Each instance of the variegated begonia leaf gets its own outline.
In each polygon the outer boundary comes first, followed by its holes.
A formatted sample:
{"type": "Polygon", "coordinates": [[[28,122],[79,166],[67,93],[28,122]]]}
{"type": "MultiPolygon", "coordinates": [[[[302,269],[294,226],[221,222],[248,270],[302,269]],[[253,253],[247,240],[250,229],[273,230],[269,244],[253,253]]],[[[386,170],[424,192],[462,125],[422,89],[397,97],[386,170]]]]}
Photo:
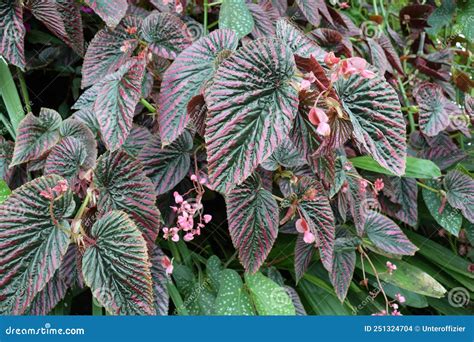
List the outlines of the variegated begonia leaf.
{"type": "Polygon", "coordinates": [[[156,313],[153,301],[152,277],[146,243],[137,227],[124,211],[111,211],[95,222],[91,230],[89,238],[94,240],[93,244],[87,246],[82,259],[83,276],[86,284],[90,287],[93,295],[108,313],[115,315],[152,315],[156,313]]]}
{"type": "Polygon", "coordinates": [[[215,75],[213,85],[206,90],[205,96],[209,111],[206,126],[206,138],[210,182],[219,190],[223,191],[243,182],[256,168],[260,163],[270,156],[279,144],[287,137],[297,110],[298,104],[297,92],[292,83],[295,82],[295,64],[293,54],[287,46],[272,38],[265,38],[247,44],[222,63],[215,75]]]}
{"type": "Polygon", "coordinates": [[[145,146],[152,141],[153,137],[149,130],[145,127],[137,125],[134,125],[131,130],[130,133],[125,142],[122,146],[122,149],[126,151],[130,155],[134,157],[138,157],[138,156],[145,146]]]}
{"type": "Polygon", "coordinates": [[[382,166],[396,175],[400,176],[404,174],[406,165],[406,125],[400,107],[398,96],[393,87],[378,75],[371,79],[366,79],[356,74],[346,80],[342,78],[337,81],[336,88],[344,109],[348,113],[354,129],[353,134],[358,144],[363,148],[382,166]]]}
{"type": "Polygon", "coordinates": [[[400,209],[395,212],[395,217],[401,221],[409,225],[414,227],[417,225],[418,217],[418,207],[417,203],[418,189],[416,179],[401,177],[384,177],[384,181],[385,185],[383,191],[390,199],[392,202],[400,205],[400,209]]]}
{"type": "Polygon", "coordinates": [[[235,270],[227,269],[220,272],[219,283],[220,284],[215,303],[215,314],[222,316],[228,315],[237,316],[246,316],[255,314],[248,294],[245,288],[241,278],[235,270]]]}
{"type": "Polygon", "coordinates": [[[190,168],[191,160],[190,155],[193,145],[193,137],[188,131],[184,131],[172,144],[162,147],[161,140],[156,134],[149,143],[143,149],[139,155],[138,158],[143,164],[145,174],[152,180],[155,187],[156,194],[159,195],[165,193],[175,187],[186,175],[190,168]]]}
{"type": "Polygon", "coordinates": [[[254,38],[262,38],[262,37],[275,35],[275,19],[280,17],[278,13],[272,8],[271,3],[268,1],[261,3],[257,4],[253,3],[247,3],[247,7],[251,13],[253,17],[254,21],[254,27],[251,33],[254,38]]]}
{"type": "Polygon", "coordinates": [[[448,203],[453,207],[460,210],[466,219],[467,219],[474,224],[474,180],[472,177],[457,170],[449,171],[444,179],[444,186],[446,190],[446,195],[448,203]]]}
{"type": "Polygon", "coordinates": [[[62,121],[60,114],[55,111],[50,109],[42,108],[38,117],[30,113],[21,121],[18,130],[12,162],[10,166],[13,166],[33,160],[41,157],[57,143],[60,137],[59,132],[59,128],[62,121]]]}
{"type": "MultiPolygon", "coordinates": [[[[463,219],[460,211],[454,208],[442,198],[441,194],[422,187],[422,193],[425,204],[431,215],[441,227],[453,235],[458,236],[462,226],[463,219]]],[[[441,190],[440,186],[436,180],[427,180],[423,182],[432,189],[441,190]]]]}
{"type": "Polygon", "coordinates": [[[169,59],[173,59],[187,47],[192,43],[191,38],[187,32],[185,23],[178,16],[168,13],[158,13],[156,12],[151,14],[143,21],[141,33],[142,38],[147,42],[150,49],[158,56],[169,59]]]}
{"type": "Polygon", "coordinates": [[[383,50],[385,54],[387,59],[391,65],[393,69],[397,70],[400,74],[404,74],[403,68],[399,57],[389,38],[380,30],[379,30],[375,39],[378,44],[383,50]]]}
{"type": "Polygon", "coordinates": [[[414,255],[418,249],[407,237],[396,223],[378,212],[369,209],[367,215],[365,222],[365,232],[372,243],[378,248],[387,253],[398,255],[414,255]]]}
{"type": "Polygon", "coordinates": [[[384,51],[377,41],[371,38],[366,38],[366,40],[369,50],[370,55],[371,63],[377,70],[380,75],[384,75],[386,71],[391,71],[390,65],[384,51]]]}
{"type": "Polygon", "coordinates": [[[332,18],[327,8],[325,0],[295,0],[299,8],[303,14],[306,18],[308,22],[316,27],[320,26],[321,19],[321,15],[332,24],[332,18]]]}
{"type": "Polygon", "coordinates": [[[247,271],[253,273],[257,272],[267,257],[276,239],[278,232],[279,209],[276,201],[272,196],[271,192],[263,188],[259,175],[252,175],[241,185],[235,187],[226,197],[227,214],[230,234],[235,248],[238,250],[239,258],[247,271]]]}
{"type": "Polygon", "coordinates": [[[96,163],[97,155],[97,142],[94,135],[87,125],[75,119],[69,118],[62,122],[59,132],[62,137],[70,137],[74,138],[78,140],[84,145],[85,151],[86,156],[84,162],[84,168],[89,169],[94,167],[96,163]]]}
{"type": "Polygon", "coordinates": [[[81,87],[84,88],[99,82],[107,75],[116,71],[121,66],[127,62],[135,49],[138,45],[137,35],[131,33],[133,28],[140,29],[141,23],[141,19],[129,16],[125,18],[115,29],[107,28],[98,31],[88,46],[84,59],[82,70],[82,76],[81,87]]]}
{"type": "Polygon", "coordinates": [[[5,0],[0,2],[0,55],[4,57],[9,63],[17,66],[23,70],[25,66],[24,41],[26,30],[23,24],[23,15],[22,2],[19,0],[5,0]]]}
{"type": "Polygon", "coordinates": [[[245,273],[245,282],[250,293],[250,296],[255,307],[259,315],[279,315],[290,316],[296,314],[294,305],[291,299],[283,287],[280,286],[276,283],[259,272],[252,274],[245,273]]]}
{"type": "Polygon", "coordinates": [[[73,183],[78,180],[80,171],[85,169],[84,164],[87,157],[87,151],[82,142],[78,139],[71,137],[66,137],[61,140],[51,151],[47,157],[44,172],[46,174],[57,174],[69,180],[73,183]]]}
{"type": "Polygon", "coordinates": [[[159,106],[158,115],[160,134],[163,144],[169,144],[175,140],[185,129],[189,121],[189,117],[187,114],[187,107],[192,98],[201,93],[201,89],[213,76],[216,68],[222,59],[226,57],[230,52],[236,49],[238,42],[236,34],[229,30],[215,30],[206,37],[202,38],[184,50],[164,73],[158,102],[159,106]]]}
{"type": "Polygon", "coordinates": [[[84,40],[81,13],[79,5],[72,0],[58,0],[54,1],[34,0],[27,0],[25,3],[26,6],[36,18],[40,21],[52,32],[61,39],[77,53],[82,57],[84,54],[84,40]]]}
{"type": "Polygon", "coordinates": [[[121,66],[116,72],[105,77],[98,92],[96,100],[94,104],[94,109],[100,126],[102,139],[109,150],[114,151],[118,149],[125,141],[128,136],[133,125],[133,120],[135,108],[139,101],[141,96],[141,83],[144,76],[145,68],[145,62],[141,59],[134,59],[121,66]]]}
{"type": "Polygon", "coordinates": [[[254,27],[254,19],[245,1],[246,0],[223,0],[220,7],[219,16],[219,29],[229,29],[233,30],[236,34],[238,38],[242,38],[251,33],[254,27]]]}
{"type": "Polygon", "coordinates": [[[351,41],[340,32],[329,28],[317,28],[309,33],[308,36],[317,43],[321,47],[326,49],[326,50],[334,52],[337,57],[343,55],[346,57],[351,57],[353,53],[353,49],[351,41]]]}
{"type": "Polygon", "coordinates": [[[95,13],[99,15],[106,23],[109,27],[113,28],[118,25],[126,13],[128,8],[128,4],[127,0],[116,0],[112,1],[108,0],[84,0],[87,5],[93,9],[95,13]]]}
{"type": "Polygon", "coordinates": [[[333,284],[336,294],[341,302],[343,302],[347,294],[354,272],[356,260],[356,254],[355,250],[357,246],[355,242],[359,240],[348,237],[338,237],[335,242],[333,268],[330,277],[331,283],[333,284]]]}
{"type": "Polygon", "coordinates": [[[293,288],[289,286],[283,286],[284,289],[292,301],[293,304],[295,308],[296,314],[298,316],[306,316],[307,314],[303,304],[302,305],[301,299],[296,290],[293,288]]]}
{"type": "Polygon", "coordinates": [[[274,151],[270,157],[261,164],[263,168],[269,171],[275,171],[280,165],[286,168],[289,168],[299,166],[306,164],[306,160],[302,157],[291,141],[289,139],[285,139],[281,145],[274,151]]]}
{"type": "Polygon", "coordinates": [[[168,315],[169,307],[169,296],[167,288],[168,276],[166,273],[166,269],[163,265],[163,259],[167,257],[165,255],[159,246],[155,246],[152,252],[151,257],[151,272],[153,283],[154,300],[155,308],[157,315],[161,315],[164,316],[168,315]]]}
{"type": "Polygon", "coordinates": [[[155,205],[156,197],[153,184],[144,174],[143,166],[135,159],[122,150],[114,152],[108,152],[101,156],[98,160],[94,175],[94,183],[99,192],[98,207],[100,213],[104,214],[112,210],[121,210],[127,213],[136,224],[143,234],[150,248],[152,248],[156,239],[161,222],[160,212],[155,205]]]}
{"type": "Polygon", "coordinates": [[[298,283],[305,273],[310,265],[312,259],[315,251],[317,247],[315,244],[310,244],[306,243],[303,239],[303,234],[298,234],[295,246],[294,260],[295,278],[296,282],[298,283]]]}
{"type": "Polygon", "coordinates": [[[317,44],[305,35],[305,33],[291,23],[290,23],[288,19],[279,19],[276,24],[276,37],[283,41],[288,47],[290,47],[294,54],[305,58],[309,58],[312,55],[317,59],[322,61],[324,59],[325,53],[317,44]]]}
{"type": "Polygon", "coordinates": [[[335,235],[335,219],[327,196],[322,186],[319,182],[308,177],[303,177],[298,181],[296,193],[298,197],[298,211],[309,225],[309,228],[316,238],[316,243],[318,246],[322,263],[327,270],[331,273],[333,260],[335,235]]]}
{"type": "Polygon", "coordinates": [[[435,136],[440,132],[447,128],[449,124],[449,114],[445,109],[445,103],[447,100],[443,94],[442,88],[436,84],[427,82],[420,85],[414,89],[414,96],[418,105],[419,111],[419,123],[421,131],[428,136],[435,136]]]}
{"type": "Polygon", "coordinates": [[[2,265],[2,280],[0,284],[0,314],[18,315],[23,314],[34,298],[46,285],[59,267],[70,241],[69,224],[64,218],[71,213],[73,202],[72,194],[69,190],[53,202],[49,199],[41,195],[41,191],[50,191],[63,179],[55,174],[35,179],[15,190],[0,206],[0,265],[2,265]]]}

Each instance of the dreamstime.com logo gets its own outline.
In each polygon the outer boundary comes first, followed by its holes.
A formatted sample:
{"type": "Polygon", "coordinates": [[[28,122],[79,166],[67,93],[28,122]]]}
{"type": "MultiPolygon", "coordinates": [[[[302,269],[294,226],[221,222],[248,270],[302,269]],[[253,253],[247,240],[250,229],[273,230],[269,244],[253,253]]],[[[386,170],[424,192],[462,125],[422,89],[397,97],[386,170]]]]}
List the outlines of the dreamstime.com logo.
{"type": "Polygon", "coordinates": [[[457,287],[452,289],[451,289],[448,294],[448,301],[451,306],[457,308],[463,307],[468,305],[470,300],[470,296],[469,291],[465,288],[461,287],[457,287]]]}
{"type": "Polygon", "coordinates": [[[53,328],[50,323],[45,323],[44,327],[34,328],[25,328],[9,327],[4,330],[5,334],[9,336],[14,335],[85,335],[85,329],[81,328],[53,328]]]}

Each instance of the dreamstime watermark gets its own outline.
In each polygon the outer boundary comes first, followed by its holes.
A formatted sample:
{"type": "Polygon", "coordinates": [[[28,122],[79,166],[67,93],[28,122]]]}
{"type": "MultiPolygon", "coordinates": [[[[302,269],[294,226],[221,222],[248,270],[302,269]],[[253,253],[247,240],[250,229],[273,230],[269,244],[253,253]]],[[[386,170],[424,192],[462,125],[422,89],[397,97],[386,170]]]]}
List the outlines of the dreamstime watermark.
{"type": "MultiPolygon", "coordinates": [[[[375,301],[376,297],[381,293],[381,289],[379,288],[378,283],[375,282],[371,285],[373,285],[374,289],[369,291],[367,296],[356,306],[353,307],[352,313],[355,315],[361,310],[365,308],[366,306],[375,301]]],[[[381,283],[382,287],[384,287],[387,283],[385,282],[381,283]]]]}
{"type": "Polygon", "coordinates": [[[273,290],[270,295],[270,299],[272,303],[273,304],[277,307],[286,307],[292,304],[292,301],[288,293],[284,288],[278,287],[273,290]]]}
{"type": "Polygon", "coordinates": [[[380,37],[382,33],[382,30],[380,25],[373,21],[369,20],[362,22],[360,28],[362,33],[364,37],[368,38],[372,38],[376,39],[380,37]]]}
{"type": "Polygon", "coordinates": [[[462,287],[455,287],[448,292],[448,303],[453,307],[458,308],[462,307],[467,306],[470,301],[470,296],[469,292],[466,288],[462,287]]]}
{"type": "Polygon", "coordinates": [[[196,21],[190,21],[192,20],[188,21],[184,24],[184,29],[187,34],[191,39],[193,41],[195,41],[204,36],[204,28],[201,24],[196,21]]]}
{"type": "Polygon", "coordinates": [[[85,335],[85,328],[53,328],[50,323],[45,323],[44,327],[32,328],[19,328],[10,326],[5,329],[5,334],[9,336],[12,335],[85,335]]]}
{"type": "Polygon", "coordinates": [[[180,311],[177,309],[185,308],[189,307],[192,304],[197,300],[206,287],[210,286],[210,279],[206,278],[203,282],[196,287],[192,289],[192,291],[189,296],[187,296],[183,303],[181,307],[175,309],[173,314],[175,315],[179,315],[178,311],[180,311]]]}

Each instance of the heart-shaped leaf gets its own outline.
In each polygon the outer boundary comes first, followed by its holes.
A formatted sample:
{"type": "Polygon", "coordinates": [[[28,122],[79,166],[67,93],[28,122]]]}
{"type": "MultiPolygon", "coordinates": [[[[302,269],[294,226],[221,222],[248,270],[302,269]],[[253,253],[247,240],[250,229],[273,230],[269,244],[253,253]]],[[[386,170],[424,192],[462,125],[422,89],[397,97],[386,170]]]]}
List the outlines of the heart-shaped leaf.
{"type": "Polygon", "coordinates": [[[324,189],[320,183],[307,177],[303,177],[299,182],[297,186],[297,194],[300,199],[298,202],[298,207],[299,211],[309,226],[310,231],[315,235],[317,244],[319,248],[322,263],[327,270],[331,273],[333,260],[335,235],[335,220],[328,197],[325,193],[324,189]]]}
{"type": "Polygon", "coordinates": [[[295,64],[291,49],[274,39],[260,39],[246,45],[221,64],[214,78],[214,82],[206,92],[206,101],[209,111],[206,126],[206,139],[210,181],[219,190],[224,190],[245,180],[256,168],[260,163],[270,156],[279,144],[288,136],[298,105],[297,91],[292,84],[295,80],[295,64]]]}
{"type": "Polygon", "coordinates": [[[453,170],[448,173],[444,179],[444,184],[446,191],[446,196],[449,203],[453,207],[460,210],[463,214],[470,222],[474,223],[474,179],[467,175],[456,170],[453,170]]]}
{"type": "Polygon", "coordinates": [[[153,282],[154,300],[155,308],[157,315],[168,315],[169,307],[169,296],[167,288],[168,276],[166,273],[166,269],[163,265],[163,259],[166,257],[159,246],[155,246],[151,258],[151,273],[153,282]]]}
{"type": "MultiPolygon", "coordinates": [[[[443,203],[441,194],[435,192],[425,188],[422,188],[422,193],[425,204],[432,216],[438,224],[452,234],[458,237],[462,224],[462,216],[459,210],[455,209],[448,203],[443,203]]],[[[425,184],[433,189],[440,190],[439,182],[433,181],[426,181],[425,184]]]]}
{"type": "Polygon", "coordinates": [[[24,46],[24,39],[26,30],[23,24],[23,11],[21,2],[17,0],[5,0],[0,3],[0,55],[4,56],[9,63],[17,66],[20,68],[24,69],[25,65],[24,46]]]}
{"type": "Polygon", "coordinates": [[[96,163],[97,155],[97,142],[95,137],[91,130],[83,123],[77,120],[70,118],[62,122],[59,132],[62,137],[71,137],[76,139],[80,141],[84,147],[86,156],[84,162],[84,168],[89,169],[94,167],[96,163]]]}
{"type": "Polygon", "coordinates": [[[170,145],[161,148],[161,140],[158,135],[155,135],[150,143],[144,147],[139,156],[139,160],[143,163],[145,174],[152,180],[155,185],[156,193],[158,195],[165,193],[174,187],[185,177],[189,170],[191,161],[190,156],[193,145],[193,140],[192,136],[188,131],[184,131],[182,135],[170,145]]]}
{"type": "Polygon", "coordinates": [[[169,144],[175,140],[184,130],[189,122],[189,118],[187,114],[187,106],[193,97],[200,94],[203,86],[212,78],[216,69],[220,62],[229,52],[236,49],[238,42],[236,34],[229,30],[217,30],[212,32],[209,36],[202,38],[184,50],[164,73],[158,102],[160,109],[158,112],[159,120],[160,135],[164,144],[169,144]]]}
{"type": "Polygon", "coordinates": [[[123,211],[111,211],[95,222],[90,233],[90,237],[95,242],[86,249],[82,261],[83,274],[85,282],[91,289],[94,296],[99,302],[110,314],[121,315],[151,315],[155,314],[150,264],[145,241],[133,221],[123,211]]]}
{"type": "Polygon", "coordinates": [[[61,39],[77,53],[82,57],[84,53],[84,40],[81,13],[78,4],[73,1],[67,0],[52,1],[32,0],[26,1],[26,5],[32,14],[40,21],[52,32],[61,39]]]}
{"type": "Polygon", "coordinates": [[[106,0],[85,0],[85,3],[90,7],[105,21],[108,26],[113,28],[118,25],[126,13],[128,8],[128,4],[127,0],[116,0],[112,1],[106,0]]]}
{"type": "Polygon", "coordinates": [[[414,96],[418,105],[419,111],[419,122],[421,131],[428,136],[435,136],[440,132],[447,128],[450,122],[448,113],[445,109],[445,102],[447,101],[443,94],[442,88],[436,84],[432,83],[424,83],[414,89],[414,96]]]}
{"type": "Polygon", "coordinates": [[[56,144],[60,137],[58,130],[62,120],[60,115],[55,111],[50,109],[42,108],[39,117],[37,117],[30,113],[22,120],[19,126],[12,162],[10,166],[14,166],[23,163],[39,158],[56,144]]]}
{"type": "Polygon", "coordinates": [[[357,74],[347,80],[341,79],[336,83],[336,89],[346,112],[348,113],[354,129],[354,136],[358,144],[362,147],[382,166],[399,176],[404,175],[406,163],[406,125],[401,111],[397,93],[387,82],[378,75],[371,79],[363,78],[357,74]]]}
{"type": "Polygon", "coordinates": [[[0,284],[0,296],[1,300],[0,313],[14,315],[23,314],[34,298],[46,285],[59,267],[68,247],[70,238],[68,222],[64,218],[70,213],[73,203],[72,194],[69,190],[59,198],[53,202],[40,194],[43,191],[49,191],[63,179],[56,175],[49,175],[32,181],[15,190],[11,196],[0,205],[0,265],[2,265],[2,280],[0,284]]]}
{"type": "Polygon", "coordinates": [[[226,198],[227,214],[229,225],[229,230],[234,246],[239,251],[239,257],[247,272],[256,273],[267,257],[276,239],[278,232],[279,209],[276,201],[272,196],[271,192],[263,188],[259,175],[253,175],[246,180],[242,185],[238,186],[231,191],[226,198]]]}
{"type": "Polygon", "coordinates": [[[219,282],[220,285],[217,297],[215,303],[215,314],[223,316],[227,315],[238,316],[243,316],[254,315],[253,309],[248,295],[245,289],[241,278],[237,272],[227,268],[220,273],[219,282]]]}
{"type": "Polygon", "coordinates": [[[186,30],[186,25],[175,15],[167,13],[153,13],[143,20],[141,34],[144,40],[149,43],[149,48],[158,56],[169,59],[173,59],[187,47],[191,44],[191,39],[186,30]]]}
{"type": "Polygon", "coordinates": [[[134,110],[141,96],[141,85],[145,70],[145,64],[143,59],[136,59],[128,62],[119,68],[116,72],[105,77],[98,92],[94,107],[95,112],[100,126],[103,140],[109,150],[115,151],[123,144],[128,136],[133,125],[134,110]]]}
{"type": "Polygon", "coordinates": [[[160,213],[155,205],[156,197],[153,184],[144,174],[142,165],[136,160],[123,151],[120,150],[112,153],[108,152],[99,158],[94,175],[94,183],[99,192],[98,207],[101,214],[104,214],[112,210],[121,210],[127,213],[136,224],[143,234],[150,248],[153,247],[160,225],[160,213]]]}
{"type": "Polygon", "coordinates": [[[254,20],[252,15],[245,1],[246,0],[223,0],[220,8],[219,15],[219,28],[224,29],[231,29],[236,33],[238,38],[242,38],[251,33],[254,27],[254,20]]]}
{"type": "Polygon", "coordinates": [[[290,297],[288,295],[284,288],[279,285],[259,272],[252,274],[245,274],[245,282],[250,293],[252,300],[259,315],[284,315],[286,316],[295,315],[295,308],[290,297]]]}
{"type": "Polygon", "coordinates": [[[99,82],[107,75],[116,71],[121,66],[126,63],[135,49],[138,45],[138,41],[136,35],[130,33],[132,28],[140,29],[141,20],[135,17],[126,17],[115,29],[105,28],[97,32],[87,49],[82,68],[82,76],[81,87],[84,88],[99,82]]]}
{"type": "Polygon", "coordinates": [[[276,36],[281,40],[289,47],[290,47],[294,54],[305,58],[309,58],[312,55],[319,60],[324,60],[325,52],[319,47],[309,38],[300,30],[292,24],[286,19],[280,19],[276,24],[276,36]]]}
{"type": "Polygon", "coordinates": [[[365,231],[368,237],[375,245],[375,246],[388,253],[399,255],[413,255],[418,249],[414,244],[410,242],[406,236],[398,226],[393,221],[376,211],[368,210],[367,217],[365,223],[365,231]]]}
{"type": "Polygon", "coordinates": [[[85,162],[87,155],[86,149],[80,140],[72,137],[66,137],[52,149],[46,160],[45,168],[44,170],[45,174],[57,174],[69,180],[73,183],[78,180],[80,171],[84,169],[83,166],[85,162]]]}

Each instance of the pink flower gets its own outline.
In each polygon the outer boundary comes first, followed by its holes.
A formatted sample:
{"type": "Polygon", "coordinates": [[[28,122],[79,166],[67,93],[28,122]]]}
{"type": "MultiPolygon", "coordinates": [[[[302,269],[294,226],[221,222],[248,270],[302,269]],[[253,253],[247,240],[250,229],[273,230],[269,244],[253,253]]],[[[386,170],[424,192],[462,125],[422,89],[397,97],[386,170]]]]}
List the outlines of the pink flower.
{"type": "Polygon", "coordinates": [[[305,220],[300,218],[296,221],[295,226],[298,232],[304,234],[303,238],[304,242],[310,244],[310,243],[314,243],[315,239],[315,235],[311,232],[308,224],[305,220]]]}
{"type": "Polygon", "coordinates": [[[346,79],[352,75],[357,74],[365,78],[373,78],[375,75],[375,73],[371,71],[366,69],[368,64],[366,60],[362,58],[358,57],[353,57],[341,61],[337,69],[332,73],[331,77],[331,81],[335,82],[341,76],[346,79]]]}
{"type": "Polygon", "coordinates": [[[391,306],[394,310],[398,310],[399,307],[398,304],[394,303],[392,303],[391,306]]]}
{"type": "Polygon", "coordinates": [[[201,183],[199,184],[204,184],[208,181],[204,178],[201,178],[199,182],[201,183]]]}
{"type": "Polygon", "coordinates": [[[163,238],[166,240],[168,240],[171,236],[171,240],[175,242],[179,241],[178,228],[175,227],[171,228],[165,227],[162,229],[164,234],[163,238]]]}
{"type": "Polygon", "coordinates": [[[60,195],[64,193],[68,190],[68,182],[65,180],[59,180],[56,186],[54,186],[52,190],[58,194],[56,195],[60,195]]]}
{"type": "Polygon", "coordinates": [[[137,33],[137,27],[134,26],[126,28],[126,30],[125,30],[127,33],[132,35],[137,33]]]}
{"type": "Polygon", "coordinates": [[[210,222],[212,220],[212,216],[208,214],[207,214],[203,216],[204,221],[206,224],[210,222]]]}
{"type": "Polygon", "coordinates": [[[310,244],[315,242],[315,236],[312,232],[308,231],[305,231],[304,234],[303,239],[305,243],[310,244]]]}
{"type": "Polygon", "coordinates": [[[379,178],[374,182],[375,191],[376,190],[378,192],[382,190],[384,188],[384,184],[383,179],[379,178]]]}
{"type": "Polygon", "coordinates": [[[330,133],[330,127],[328,123],[329,119],[325,112],[320,108],[314,107],[312,107],[308,115],[308,119],[313,125],[317,126],[317,133],[323,136],[328,136],[330,133]]]}
{"type": "Polygon", "coordinates": [[[327,53],[324,59],[325,64],[330,68],[336,64],[339,63],[340,59],[341,58],[336,57],[334,53],[335,52],[331,52],[327,53]]]}
{"type": "Polygon", "coordinates": [[[390,315],[395,316],[402,316],[402,314],[397,310],[393,310],[392,314],[390,315]]]}
{"type": "Polygon", "coordinates": [[[128,41],[124,41],[123,45],[120,47],[120,51],[124,53],[128,52],[132,47],[131,43],[128,41]]]}
{"type": "Polygon", "coordinates": [[[361,179],[359,182],[359,189],[361,192],[365,192],[367,187],[368,183],[365,179],[361,179]]]}
{"type": "Polygon", "coordinates": [[[343,2],[340,4],[340,8],[342,9],[346,9],[350,8],[350,6],[347,2],[343,2]]]}
{"type": "Polygon", "coordinates": [[[398,293],[395,295],[395,299],[401,304],[405,302],[406,300],[406,298],[402,295],[399,293],[398,293]]]}
{"type": "Polygon", "coordinates": [[[391,275],[397,268],[397,266],[389,261],[386,262],[387,272],[391,275]]]}
{"type": "Polygon", "coordinates": [[[300,90],[305,90],[305,91],[309,89],[310,89],[311,83],[309,80],[303,79],[300,83],[300,90]]]}
{"type": "Polygon", "coordinates": [[[177,3],[179,4],[176,4],[175,9],[176,12],[178,13],[182,13],[183,11],[183,7],[181,3],[177,3]]]}
{"type": "Polygon", "coordinates": [[[179,204],[183,203],[184,199],[183,198],[178,192],[174,192],[173,195],[175,199],[175,201],[178,205],[179,204]]]}
{"type": "Polygon", "coordinates": [[[184,237],[184,241],[188,242],[189,241],[193,240],[194,238],[194,234],[191,232],[187,233],[184,237]]]}
{"type": "Polygon", "coordinates": [[[161,260],[161,265],[165,268],[166,272],[167,275],[171,275],[173,271],[173,265],[172,260],[171,260],[166,256],[164,256],[161,260]]]}
{"type": "Polygon", "coordinates": [[[190,178],[192,181],[197,182],[198,181],[198,177],[194,174],[192,174],[190,178]]]}
{"type": "Polygon", "coordinates": [[[50,188],[49,188],[45,190],[43,190],[40,192],[40,196],[41,196],[47,199],[52,200],[54,199],[54,197],[52,193],[50,188]]]}
{"type": "Polygon", "coordinates": [[[377,313],[372,314],[372,316],[386,316],[387,314],[388,313],[384,310],[381,311],[377,313]]]}

